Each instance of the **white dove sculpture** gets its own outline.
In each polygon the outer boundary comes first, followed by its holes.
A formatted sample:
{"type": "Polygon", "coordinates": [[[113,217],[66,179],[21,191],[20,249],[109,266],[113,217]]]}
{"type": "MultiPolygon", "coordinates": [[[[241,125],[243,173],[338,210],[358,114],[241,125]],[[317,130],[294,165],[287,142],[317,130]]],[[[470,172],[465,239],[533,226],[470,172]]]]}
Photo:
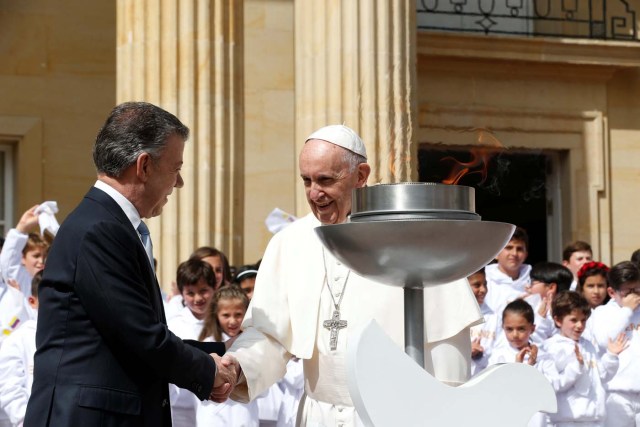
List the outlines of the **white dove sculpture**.
{"type": "Polygon", "coordinates": [[[442,383],[427,372],[408,356],[387,336],[373,319],[351,335],[347,349],[347,375],[349,390],[355,407],[361,419],[367,426],[384,427],[447,427],[471,426],[478,427],[525,427],[534,414],[539,411],[553,413],[558,409],[555,394],[550,384],[541,373],[529,365],[518,363],[494,365],[465,384],[458,387],[452,387],[442,383]]]}

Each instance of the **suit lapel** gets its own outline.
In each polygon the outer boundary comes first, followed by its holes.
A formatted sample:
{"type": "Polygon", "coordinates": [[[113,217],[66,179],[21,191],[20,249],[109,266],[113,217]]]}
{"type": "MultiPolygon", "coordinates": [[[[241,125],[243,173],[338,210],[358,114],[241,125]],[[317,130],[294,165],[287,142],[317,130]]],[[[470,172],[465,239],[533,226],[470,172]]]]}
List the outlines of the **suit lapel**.
{"type": "Polygon", "coordinates": [[[160,288],[157,278],[148,260],[147,254],[137,232],[120,206],[105,192],[93,186],[84,197],[94,200],[100,204],[117,220],[124,225],[140,244],[138,246],[138,250],[144,255],[143,258],[146,262],[142,263],[141,269],[145,274],[144,283],[149,292],[151,303],[158,316],[158,320],[166,324],[166,321],[160,288]]]}

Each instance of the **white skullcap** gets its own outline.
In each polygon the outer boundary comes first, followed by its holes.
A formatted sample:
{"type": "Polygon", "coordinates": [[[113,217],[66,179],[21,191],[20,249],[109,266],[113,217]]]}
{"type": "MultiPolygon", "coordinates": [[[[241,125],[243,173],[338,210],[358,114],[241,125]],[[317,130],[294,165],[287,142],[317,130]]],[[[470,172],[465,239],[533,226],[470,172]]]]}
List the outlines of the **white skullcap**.
{"type": "Polygon", "coordinates": [[[355,131],[348,127],[343,125],[330,125],[321,128],[312,133],[307,139],[305,143],[310,140],[315,139],[326,141],[335,145],[342,147],[367,159],[366,149],[362,140],[355,131]]]}

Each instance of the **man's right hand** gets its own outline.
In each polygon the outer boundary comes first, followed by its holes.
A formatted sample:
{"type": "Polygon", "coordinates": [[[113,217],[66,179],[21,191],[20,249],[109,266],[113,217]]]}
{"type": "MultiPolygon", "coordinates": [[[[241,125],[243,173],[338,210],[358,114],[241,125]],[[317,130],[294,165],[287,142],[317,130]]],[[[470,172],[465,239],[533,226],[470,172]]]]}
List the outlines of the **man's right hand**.
{"type": "Polygon", "coordinates": [[[226,401],[231,393],[237,382],[240,372],[240,366],[238,361],[232,355],[225,355],[221,357],[216,354],[210,354],[216,364],[216,373],[212,390],[209,399],[219,403],[226,401]]]}

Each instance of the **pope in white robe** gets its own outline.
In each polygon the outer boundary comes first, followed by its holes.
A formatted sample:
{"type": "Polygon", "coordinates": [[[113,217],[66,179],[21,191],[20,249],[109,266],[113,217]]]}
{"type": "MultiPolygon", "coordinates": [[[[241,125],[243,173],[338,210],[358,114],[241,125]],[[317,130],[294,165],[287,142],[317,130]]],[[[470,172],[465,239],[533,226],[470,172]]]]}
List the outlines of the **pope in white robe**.
{"type": "MultiPolygon", "coordinates": [[[[255,398],[284,375],[287,362],[293,355],[303,360],[305,395],[299,418],[301,426],[352,426],[360,424],[348,391],[345,362],[348,333],[373,318],[399,346],[404,346],[403,289],[369,281],[351,271],[334,258],[322,245],[313,230],[320,225],[344,222],[351,211],[351,190],[365,185],[370,171],[363,143],[353,130],[337,124],[320,129],[309,137],[300,155],[300,171],[312,213],[297,221],[273,237],[266,250],[257,278],[254,295],[244,320],[242,333],[228,352],[239,361],[242,372],[241,380],[231,394],[232,399],[243,401],[255,398]],[[322,324],[331,318],[337,308],[347,327],[339,330],[335,349],[330,345],[331,331],[322,324]]],[[[440,380],[451,385],[463,384],[470,377],[470,352],[469,327],[482,321],[482,316],[466,279],[453,283],[425,288],[425,368],[440,380]]],[[[379,391],[385,393],[402,391],[395,389],[379,391]]]]}

